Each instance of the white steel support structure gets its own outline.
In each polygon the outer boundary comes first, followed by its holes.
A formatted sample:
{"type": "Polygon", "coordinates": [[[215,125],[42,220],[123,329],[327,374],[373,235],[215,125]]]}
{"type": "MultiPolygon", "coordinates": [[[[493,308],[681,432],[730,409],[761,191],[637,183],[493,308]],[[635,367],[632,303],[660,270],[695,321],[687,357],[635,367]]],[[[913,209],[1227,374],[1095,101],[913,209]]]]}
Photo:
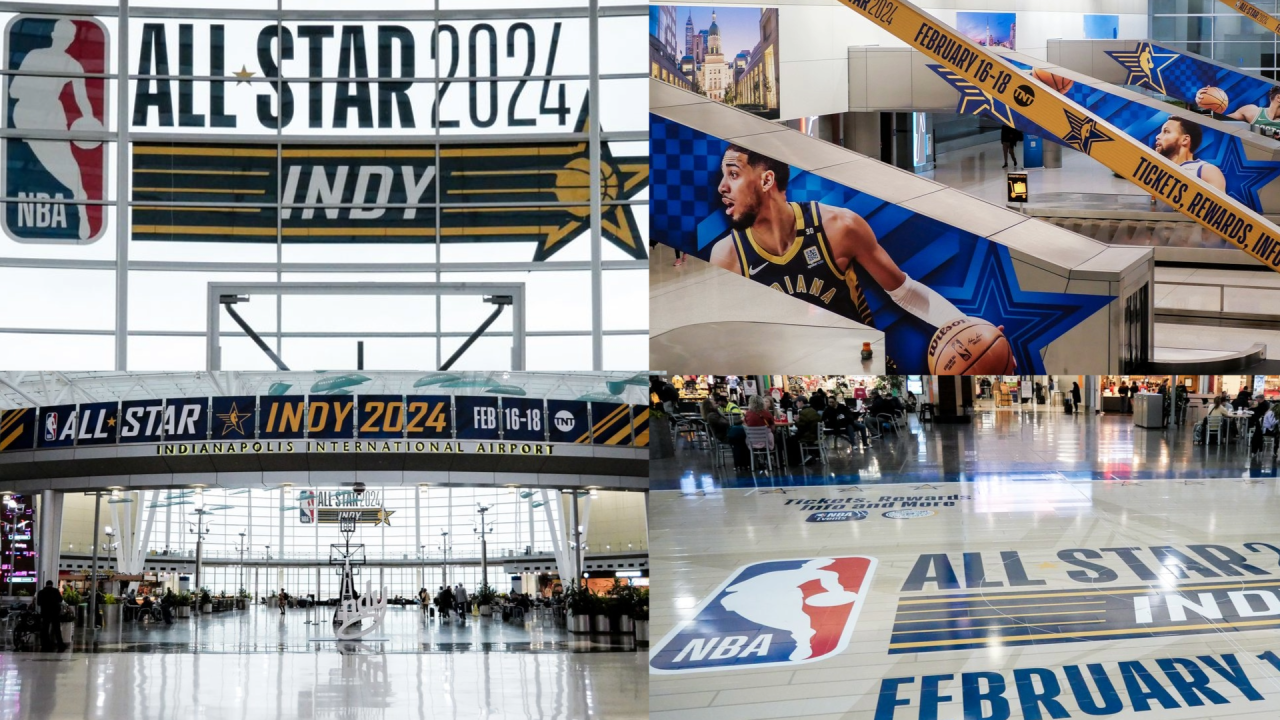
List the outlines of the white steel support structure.
{"type": "Polygon", "coordinates": [[[341,295],[356,296],[379,295],[403,296],[418,295],[451,296],[506,296],[511,298],[512,330],[512,370],[524,370],[526,362],[526,312],[525,285],[521,283],[382,283],[375,284],[342,282],[334,283],[218,283],[210,282],[207,291],[206,370],[216,371],[221,369],[220,324],[223,310],[220,298],[225,296],[260,295],[341,295]]]}

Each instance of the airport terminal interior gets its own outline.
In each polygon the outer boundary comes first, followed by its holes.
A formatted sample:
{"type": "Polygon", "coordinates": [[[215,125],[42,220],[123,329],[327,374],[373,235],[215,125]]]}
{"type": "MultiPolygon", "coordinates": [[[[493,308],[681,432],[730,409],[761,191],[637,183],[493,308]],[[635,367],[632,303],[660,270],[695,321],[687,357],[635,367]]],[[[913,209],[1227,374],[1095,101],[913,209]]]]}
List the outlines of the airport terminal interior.
{"type": "Polygon", "coordinates": [[[650,714],[656,718],[1022,718],[1067,717],[1262,718],[1276,714],[1279,671],[1274,646],[1280,554],[1270,513],[1276,509],[1276,432],[1263,430],[1280,378],[1261,376],[727,376],[664,375],[654,389],[665,398],[672,441],[653,443],[651,536],[656,594],[650,663],[650,714]],[[739,431],[760,429],[743,444],[739,431]],[[744,464],[735,445],[753,456],[744,464]]]}
{"type": "Polygon", "coordinates": [[[643,716],[649,574],[647,520],[647,373],[368,373],[0,373],[0,465],[4,610],[3,665],[4,717],[114,716],[126,708],[146,716],[200,710],[214,717],[310,717],[643,716]],[[47,581],[64,602],[50,635],[27,606],[47,581]]]}

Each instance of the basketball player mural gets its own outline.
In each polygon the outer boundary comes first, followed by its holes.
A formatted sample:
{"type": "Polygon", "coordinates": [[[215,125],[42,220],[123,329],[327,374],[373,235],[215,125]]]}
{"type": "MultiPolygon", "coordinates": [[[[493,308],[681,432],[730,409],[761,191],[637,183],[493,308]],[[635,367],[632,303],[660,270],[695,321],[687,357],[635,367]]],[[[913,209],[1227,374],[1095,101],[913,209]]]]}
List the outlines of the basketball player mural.
{"type": "MultiPolygon", "coordinates": [[[[907,276],[881,246],[867,222],[853,210],[817,203],[788,202],[786,194],[790,165],[731,144],[721,159],[722,180],[717,188],[733,231],[715,243],[709,260],[714,264],[872,327],[876,327],[853,266],[860,265],[902,310],[939,329],[928,351],[930,373],[1012,373],[1016,366],[1002,329],[967,316],[935,291],[907,276]],[[978,362],[990,348],[1001,347],[987,359],[996,364],[978,362]],[[967,333],[968,326],[983,326],[967,333]]],[[[886,358],[886,371],[895,371],[895,362],[886,358]]]]}
{"type": "MultiPolygon", "coordinates": [[[[83,77],[57,77],[61,75],[84,75],[85,69],[68,51],[76,36],[76,25],[70,20],[57,20],[51,34],[52,45],[28,52],[18,69],[27,74],[13,76],[7,93],[15,102],[10,117],[16,129],[44,130],[103,131],[102,125],[95,118],[83,77]],[[69,122],[61,98],[62,92],[69,83],[79,116],[74,122],[69,122]]],[[[68,189],[76,200],[88,200],[81,173],[81,169],[72,152],[72,141],[27,139],[27,143],[38,160],[51,175],[68,189]]],[[[88,239],[91,233],[88,213],[82,209],[79,213],[78,235],[81,240],[88,239]]],[[[95,141],[80,141],[79,146],[89,149],[100,145],[95,141]]]]}
{"type": "Polygon", "coordinates": [[[1218,167],[1206,161],[1196,159],[1195,153],[1201,143],[1203,134],[1200,126],[1192,121],[1171,115],[1163,124],[1154,142],[1154,149],[1172,162],[1179,165],[1184,172],[1198,178],[1226,193],[1226,178],[1218,167]]]}
{"type": "MultiPolygon", "coordinates": [[[[1230,118],[1247,122],[1252,126],[1273,130],[1280,130],[1280,86],[1270,88],[1266,94],[1266,107],[1253,104],[1245,104],[1228,114],[1230,118]]],[[[1216,87],[1205,87],[1196,93],[1196,104],[1202,108],[1225,114],[1229,101],[1225,92],[1216,87]]]]}

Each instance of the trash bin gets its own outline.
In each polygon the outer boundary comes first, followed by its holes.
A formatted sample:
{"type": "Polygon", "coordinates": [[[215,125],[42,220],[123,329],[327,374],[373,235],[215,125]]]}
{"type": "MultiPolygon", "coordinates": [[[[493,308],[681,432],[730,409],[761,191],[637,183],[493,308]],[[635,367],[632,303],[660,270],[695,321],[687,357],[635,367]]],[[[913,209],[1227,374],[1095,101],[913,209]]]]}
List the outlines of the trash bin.
{"type": "MultiPolygon", "coordinates": [[[[1043,167],[1047,169],[1052,168],[1062,168],[1062,146],[1055,142],[1043,142],[1042,155],[1043,167]]],[[[1028,168],[1030,166],[1028,161],[1028,168]]]]}
{"type": "Polygon", "coordinates": [[[1026,168],[1040,168],[1044,166],[1043,155],[1043,147],[1044,143],[1043,139],[1037,136],[1029,135],[1024,135],[1024,149],[1023,166],[1026,168]]]}

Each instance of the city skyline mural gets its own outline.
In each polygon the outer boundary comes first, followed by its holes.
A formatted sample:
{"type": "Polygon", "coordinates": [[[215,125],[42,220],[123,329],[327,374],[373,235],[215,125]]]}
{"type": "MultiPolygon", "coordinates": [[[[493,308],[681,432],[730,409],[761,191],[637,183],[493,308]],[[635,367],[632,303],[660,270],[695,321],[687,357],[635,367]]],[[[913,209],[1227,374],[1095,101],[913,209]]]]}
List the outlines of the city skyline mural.
{"type": "Polygon", "coordinates": [[[778,10],[773,8],[722,8],[650,5],[650,75],[654,78],[769,119],[779,119],[778,56],[778,10]]]}

